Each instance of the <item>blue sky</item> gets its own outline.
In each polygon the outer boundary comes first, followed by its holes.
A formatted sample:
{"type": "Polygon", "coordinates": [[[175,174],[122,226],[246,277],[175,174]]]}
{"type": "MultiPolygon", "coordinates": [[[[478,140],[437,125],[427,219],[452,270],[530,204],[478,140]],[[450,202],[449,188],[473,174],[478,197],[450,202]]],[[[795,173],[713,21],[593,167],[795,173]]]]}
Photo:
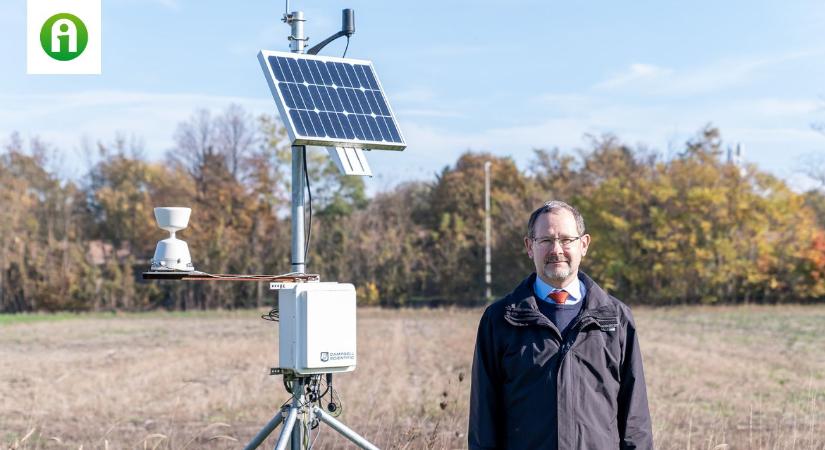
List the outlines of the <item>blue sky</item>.
{"type": "MultiPolygon", "coordinates": [[[[726,143],[744,143],[746,160],[785,179],[798,190],[811,185],[797,173],[803,155],[825,154],[825,136],[811,129],[811,122],[825,121],[825,3],[814,1],[572,2],[540,1],[292,1],[289,9],[305,11],[311,44],[340,29],[340,9],[355,8],[356,30],[347,56],[373,60],[409,145],[405,152],[371,152],[370,158],[376,177],[367,181],[371,191],[383,189],[404,178],[428,179],[468,148],[513,156],[521,168],[528,167],[534,148],[558,147],[567,153],[586,145],[585,134],[613,133],[629,144],[642,144],[668,155],[709,122],[720,127],[726,143]]],[[[160,159],[172,146],[175,126],[201,107],[218,112],[234,101],[254,113],[277,113],[256,57],[259,49],[286,50],[289,28],[280,21],[285,3],[269,1],[103,0],[103,74],[99,76],[26,76],[25,45],[26,1],[0,3],[0,51],[5,55],[0,66],[0,140],[17,130],[25,137],[40,136],[61,150],[65,161],[61,169],[66,176],[81,176],[83,168],[79,158],[83,140],[112,140],[118,132],[142,138],[148,158],[160,159]]],[[[328,46],[322,54],[341,56],[343,40],[328,46]]]]}

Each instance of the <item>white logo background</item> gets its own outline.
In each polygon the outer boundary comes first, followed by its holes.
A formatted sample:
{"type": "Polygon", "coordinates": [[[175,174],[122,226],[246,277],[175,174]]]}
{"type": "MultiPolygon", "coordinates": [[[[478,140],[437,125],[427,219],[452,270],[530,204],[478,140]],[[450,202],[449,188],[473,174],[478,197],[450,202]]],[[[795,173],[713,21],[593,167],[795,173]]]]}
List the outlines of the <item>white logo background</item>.
{"type": "Polygon", "coordinates": [[[101,74],[101,0],[27,0],[27,74],[101,74]],[[40,30],[48,18],[59,13],[70,13],[82,20],[88,31],[88,43],[86,49],[77,58],[67,61],[61,61],[53,59],[42,49],[40,41],[40,30]]]}

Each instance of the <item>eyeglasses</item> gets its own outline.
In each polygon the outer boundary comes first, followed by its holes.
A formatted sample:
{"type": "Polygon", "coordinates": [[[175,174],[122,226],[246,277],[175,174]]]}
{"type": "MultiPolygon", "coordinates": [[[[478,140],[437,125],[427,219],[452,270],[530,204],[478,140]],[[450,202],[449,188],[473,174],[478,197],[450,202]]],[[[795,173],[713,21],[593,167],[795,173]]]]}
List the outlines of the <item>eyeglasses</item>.
{"type": "Polygon", "coordinates": [[[556,238],[548,237],[532,238],[533,242],[541,248],[546,249],[554,247],[556,241],[558,242],[562,248],[567,249],[571,248],[573,244],[581,238],[581,236],[577,236],[575,237],[564,237],[556,238]]]}

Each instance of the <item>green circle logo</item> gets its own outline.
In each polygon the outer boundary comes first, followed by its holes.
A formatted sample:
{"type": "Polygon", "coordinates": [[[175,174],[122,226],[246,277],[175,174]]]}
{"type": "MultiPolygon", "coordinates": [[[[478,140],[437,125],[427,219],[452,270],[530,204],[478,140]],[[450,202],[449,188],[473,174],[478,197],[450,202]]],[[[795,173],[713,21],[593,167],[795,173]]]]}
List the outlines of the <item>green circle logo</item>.
{"type": "Polygon", "coordinates": [[[55,60],[66,61],[74,59],[80,55],[86,48],[88,41],[88,32],[84,23],[77,17],[68,13],[60,13],[52,16],[45,22],[41,29],[40,36],[41,45],[46,54],[55,60]]]}

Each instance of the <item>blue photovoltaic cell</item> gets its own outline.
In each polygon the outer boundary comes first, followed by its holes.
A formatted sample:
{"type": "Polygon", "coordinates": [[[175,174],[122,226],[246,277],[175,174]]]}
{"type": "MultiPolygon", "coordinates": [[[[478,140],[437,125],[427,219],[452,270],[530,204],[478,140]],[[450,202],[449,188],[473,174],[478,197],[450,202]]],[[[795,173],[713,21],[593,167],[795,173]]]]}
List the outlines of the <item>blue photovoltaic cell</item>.
{"type": "Polygon", "coordinates": [[[372,141],[404,145],[397,125],[370,65],[270,55],[267,60],[274,76],[273,84],[279,92],[298,137],[306,138],[372,141]]]}

